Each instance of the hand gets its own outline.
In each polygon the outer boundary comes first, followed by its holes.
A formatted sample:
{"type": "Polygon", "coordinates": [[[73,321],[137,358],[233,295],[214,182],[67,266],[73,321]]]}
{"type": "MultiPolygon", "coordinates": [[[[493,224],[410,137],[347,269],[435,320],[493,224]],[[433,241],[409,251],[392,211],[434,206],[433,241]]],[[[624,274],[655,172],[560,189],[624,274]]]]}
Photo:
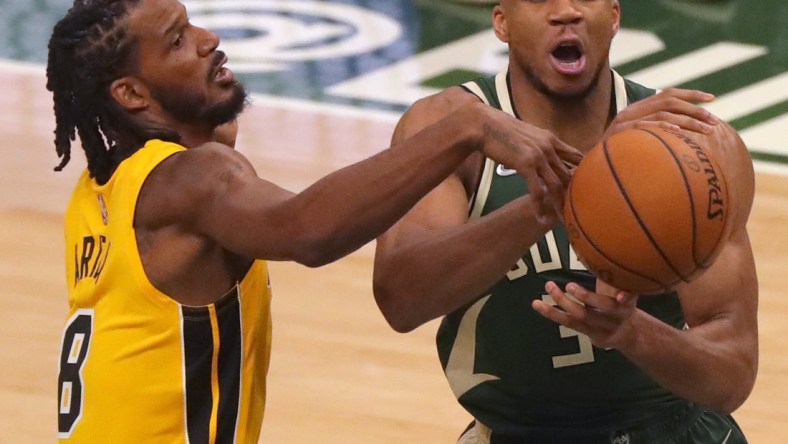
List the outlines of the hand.
{"type": "Polygon", "coordinates": [[[598,285],[598,291],[612,292],[613,296],[591,292],[574,283],[567,284],[566,288],[569,295],[565,294],[554,282],[548,282],[545,288],[557,305],[552,306],[539,299],[533,301],[532,307],[543,316],[566,327],[587,335],[595,346],[602,348],[623,349],[634,337],[635,332],[631,322],[637,310],[637,296],[623,292],[619,292],[606,284],[598,285]]]}
{"type": "Polygon", "coordinates": [[[216,142],[221,143],[230,147],[234,148],[236,141],[237,134],[238,128],[238,120],[233,120],[233,121],[226,123],[215,128],[213,134],[213,141],[216,142]]]}
{"type": "Polygon", "coordinates": [[[551,132],[520,121],[503,112],[484,106],[483,110],[488,114],[483,127],[482,152],[490,158],[518,172],[528,183],[528,189],[537,210],[537,217],[541,218],[546,215],[546,209],[551,208],[557,216],[562,214],[565,190],[571,178],[574,169],[583,157],[582,153],[562,141],[551,132]]]}
{"type": "Polygon", "coordinates": [[[614,133],[627,129],[655,126],[668,130],[675,131],[683,129],[703,134],[711,134],[713,127],[720,122],[712,113],[693,103],[706,103],[715,100],[713,95],[702,91],[673,88],[668,88],[655,95],[632,104],[617,114],[606,131],[604,138],[614,133]]]}

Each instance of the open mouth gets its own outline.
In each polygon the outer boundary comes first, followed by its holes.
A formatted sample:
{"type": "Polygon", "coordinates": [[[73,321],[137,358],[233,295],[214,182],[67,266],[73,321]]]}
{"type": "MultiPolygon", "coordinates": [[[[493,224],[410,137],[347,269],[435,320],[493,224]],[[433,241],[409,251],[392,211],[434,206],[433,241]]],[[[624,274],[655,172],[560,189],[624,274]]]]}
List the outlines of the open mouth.
{"type": "Polygon", "coordinates": [[[215,82],[222,84],[233,82],[235,80],[232,72],[224,66],[227,63],[228,59],[225,53],[221,51],[217,51],[214,57],[214,66],[211,72],[210,79],[215,82]]]}
{"type": "Polygon", "coordinates": [[[559,62],[569,64],[577,62],[581,58],[582,54],[577,46],[573,45],[565,45],[561,44],[552,53],[553,57],[559,60],[559,62]]]}
{"type": "Polygon", "coordinates": [[[568,41],[560,43],[552,50],[551,55],[552,63],[556,70],[567,75],[576,75],[582,72],[585,65],[586,59],[581,46],[577,43],[568,41]]]}

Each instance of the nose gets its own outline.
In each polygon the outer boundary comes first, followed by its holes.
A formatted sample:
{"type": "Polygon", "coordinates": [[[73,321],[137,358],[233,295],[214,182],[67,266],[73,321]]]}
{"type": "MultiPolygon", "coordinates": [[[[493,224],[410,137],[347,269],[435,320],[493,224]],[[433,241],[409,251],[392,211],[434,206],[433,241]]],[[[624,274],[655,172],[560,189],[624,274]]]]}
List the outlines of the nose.
{"type": "Polygon", "coordinates": [[[549,2],[551,7],[549,18],[552,25],[557,25],[578,24],[582,19],[582,13],[577,4],[577,0],[557,0],[549,2]]]}
{"type": "Polygon", "coordinates": [[[219,37],[213,32],[209,30],[203,28],[199,28],[198,52],[201,57],[205,57],[209,55],[214,52],[219,45],[220,41],[219,37]]]}

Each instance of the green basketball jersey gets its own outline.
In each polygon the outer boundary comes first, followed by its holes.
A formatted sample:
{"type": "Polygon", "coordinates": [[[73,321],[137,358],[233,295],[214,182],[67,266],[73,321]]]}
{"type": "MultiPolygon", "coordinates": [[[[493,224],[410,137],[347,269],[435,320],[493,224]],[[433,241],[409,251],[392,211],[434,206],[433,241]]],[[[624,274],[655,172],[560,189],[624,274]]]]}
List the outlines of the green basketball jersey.
{"type": "MultiPolygon", "coordinates": [[[[588,337],[545,318],[531,308],[534,298],[553,303],[543,287],[551,279],[562,287],[569,282],[576,282],[591,290],[595,289],[595,278],[580,262],[570,246],[565,228],[559,224],[538,242],[486,296],[444,317],[438,332],[437,344],[441,362],[451,387],[459,401],[473,416],[496,432],[516,434],[536,429],[547,430],[553,428],[586,430],[628,427],[648,420],[661,410],[681,401],[656,383],[618,351],[595,348],[588,337]]],[[[472,218],[488,214],[527,192],[526,182],[512,170],[487,158],[482,177],[470,210],[472,218]]],[[[515,116],[509,92],[508,75],[505,71],[495,77],[479,79],[462,86],[490,105],[515,116]]],[[[677,294],[641,297],[638,307],[676,328],[683,328],[685,321],[677,294]]],[[[626,80],[614,72],[614,107],[618,113],[628,104],[652,95],[655,91],[626,80]]]]}

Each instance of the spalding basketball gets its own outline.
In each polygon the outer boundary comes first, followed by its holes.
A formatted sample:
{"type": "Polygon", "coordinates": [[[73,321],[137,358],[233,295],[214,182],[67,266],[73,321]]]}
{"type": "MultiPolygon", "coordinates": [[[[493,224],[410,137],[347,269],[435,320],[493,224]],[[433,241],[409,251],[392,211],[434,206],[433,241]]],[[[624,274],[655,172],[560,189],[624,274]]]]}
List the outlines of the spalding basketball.
{"type": "Polygon", "coordinates": [[[564,207],[565,220],[571,243],[579,259],[600,279],[618,289],[637,294],[653,294],[671,290],[681,282],[689,282],[711,265],[721,249],[726,232],[729,210],[728,188],[722,171],[710,152],[686,135],[655,128],[631,129],[614,134],[590,150],[578,166],[569,184],[564,207]]]}

